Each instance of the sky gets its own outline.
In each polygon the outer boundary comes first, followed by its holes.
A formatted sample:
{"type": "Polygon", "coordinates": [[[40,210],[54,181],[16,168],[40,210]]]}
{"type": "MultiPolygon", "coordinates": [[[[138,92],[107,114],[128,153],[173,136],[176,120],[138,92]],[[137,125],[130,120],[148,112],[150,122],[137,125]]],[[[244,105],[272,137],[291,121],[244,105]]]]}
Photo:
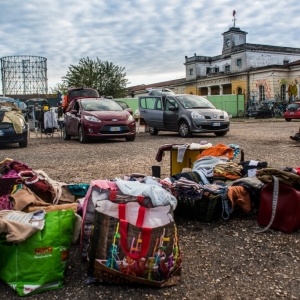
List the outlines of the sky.
{"type": "MultiPolygon", "coordinates": [[[[62,77],[66,75],[70,65],[78,65],[80,58],[100,59],[125,68],[126,76],[129,82],[128,87],[143,84],[148,84],[177,79],[185,77],[185,56],[190,57],[194,55],[213,56],[221,54],[223,45],[223,33],[233,26],[233,10],[236,11],[236,26],[247,33],[247,43],[294,47],[300,47],[299,28],[300,5],[298,0],[245,0],[241,1],[225,0],[118,0],[25,0],[1,0],[0,11],[0,58],[7,56],[24,55],[41,56],[47,59],[48,88],[62,82],[62,77]]],[[[2,93],[2,82],[1,80],[0,93],[2,93]]]]}

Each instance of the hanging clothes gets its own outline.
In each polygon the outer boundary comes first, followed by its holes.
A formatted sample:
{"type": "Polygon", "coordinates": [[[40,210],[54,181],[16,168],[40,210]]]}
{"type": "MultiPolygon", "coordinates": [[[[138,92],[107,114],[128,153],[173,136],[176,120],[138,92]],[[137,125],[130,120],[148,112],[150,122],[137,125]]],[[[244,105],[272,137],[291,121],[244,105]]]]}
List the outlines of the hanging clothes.
{"type": "Polygon", "coordinates": [[[52,110],[48,111],[47,110],[44,114],[44,128],[47,134],[48,132],[53,132],[53,130],[58,128],[58,124],[56,115],[54,111],[52,110]]]}

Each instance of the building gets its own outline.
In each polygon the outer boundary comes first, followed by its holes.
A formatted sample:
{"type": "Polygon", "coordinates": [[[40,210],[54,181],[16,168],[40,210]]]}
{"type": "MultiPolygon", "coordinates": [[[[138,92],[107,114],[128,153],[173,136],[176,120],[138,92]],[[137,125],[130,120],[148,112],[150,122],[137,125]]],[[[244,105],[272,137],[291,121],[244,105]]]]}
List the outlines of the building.
{"type": "Polygon", "coordinates": [[[223,45],[222,54],[215,56],[204,56],[195,54],[191,57],[185,57],[186,78],[184,79],[170,81],[128,88],[129,92],[133,92],[135,96],[146,93],[146,87],[167,87],[173,89],[171,90],[200,95],[221,95],[240,94],[244,95],[245,103],[245,107],[250,104],[261,104],[265,102],[277,102],[288,103],[300,98],[299,92],[300,76],[300,48],[296,48],[246,43],[246,37],[247,33],[239,28],[234,26],[227,31],[223,33],[223,45]]]}

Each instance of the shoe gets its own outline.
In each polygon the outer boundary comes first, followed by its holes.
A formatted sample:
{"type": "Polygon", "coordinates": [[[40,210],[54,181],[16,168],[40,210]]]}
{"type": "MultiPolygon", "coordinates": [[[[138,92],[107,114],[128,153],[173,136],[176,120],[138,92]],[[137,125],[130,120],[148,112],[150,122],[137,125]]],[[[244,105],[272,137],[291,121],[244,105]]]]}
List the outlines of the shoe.
{"type": "Polygon", "coordinates": [[[295,140],[296,140],[296,137],[294,136],[290,136],[290,139],[295,140]]]}

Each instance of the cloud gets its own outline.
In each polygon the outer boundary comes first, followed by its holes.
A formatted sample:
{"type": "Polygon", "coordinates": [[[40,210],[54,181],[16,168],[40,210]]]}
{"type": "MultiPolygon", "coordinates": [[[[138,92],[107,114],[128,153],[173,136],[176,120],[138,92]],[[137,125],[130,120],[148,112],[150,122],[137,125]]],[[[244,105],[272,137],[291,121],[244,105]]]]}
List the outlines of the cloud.
{"type": "Polygon", "coordinates": [[[1,4],[0,17],[0,57],[18,55],[35,55],[47,58],[48,78],[48,85],[52,86],[61,81],[61,77],[67,74],[68,68],[71,64],[76,65],[81,57],[99,58],[104,61],[108,61],[120,66],[124,67],[131,85],[146,84],[185,77],[184,57],[195,55],[212,56],[221,54],[222,49],[223,33],[233,26],[232,10],[236,10],[236,25],[248,33],[246,42],[261,44],[296,47],[300,47],[298,40],[298,17],[300,10],[298,3],[294,0],[277,2],[277,0],[260,1],[206,0],[199,1],[183,0],[167,0],[163,2],[156,0],[101,1],[97,0],[82,1],[74,0],[29,0],[25,2],[21,0],[3,0],[1,4]]]}

